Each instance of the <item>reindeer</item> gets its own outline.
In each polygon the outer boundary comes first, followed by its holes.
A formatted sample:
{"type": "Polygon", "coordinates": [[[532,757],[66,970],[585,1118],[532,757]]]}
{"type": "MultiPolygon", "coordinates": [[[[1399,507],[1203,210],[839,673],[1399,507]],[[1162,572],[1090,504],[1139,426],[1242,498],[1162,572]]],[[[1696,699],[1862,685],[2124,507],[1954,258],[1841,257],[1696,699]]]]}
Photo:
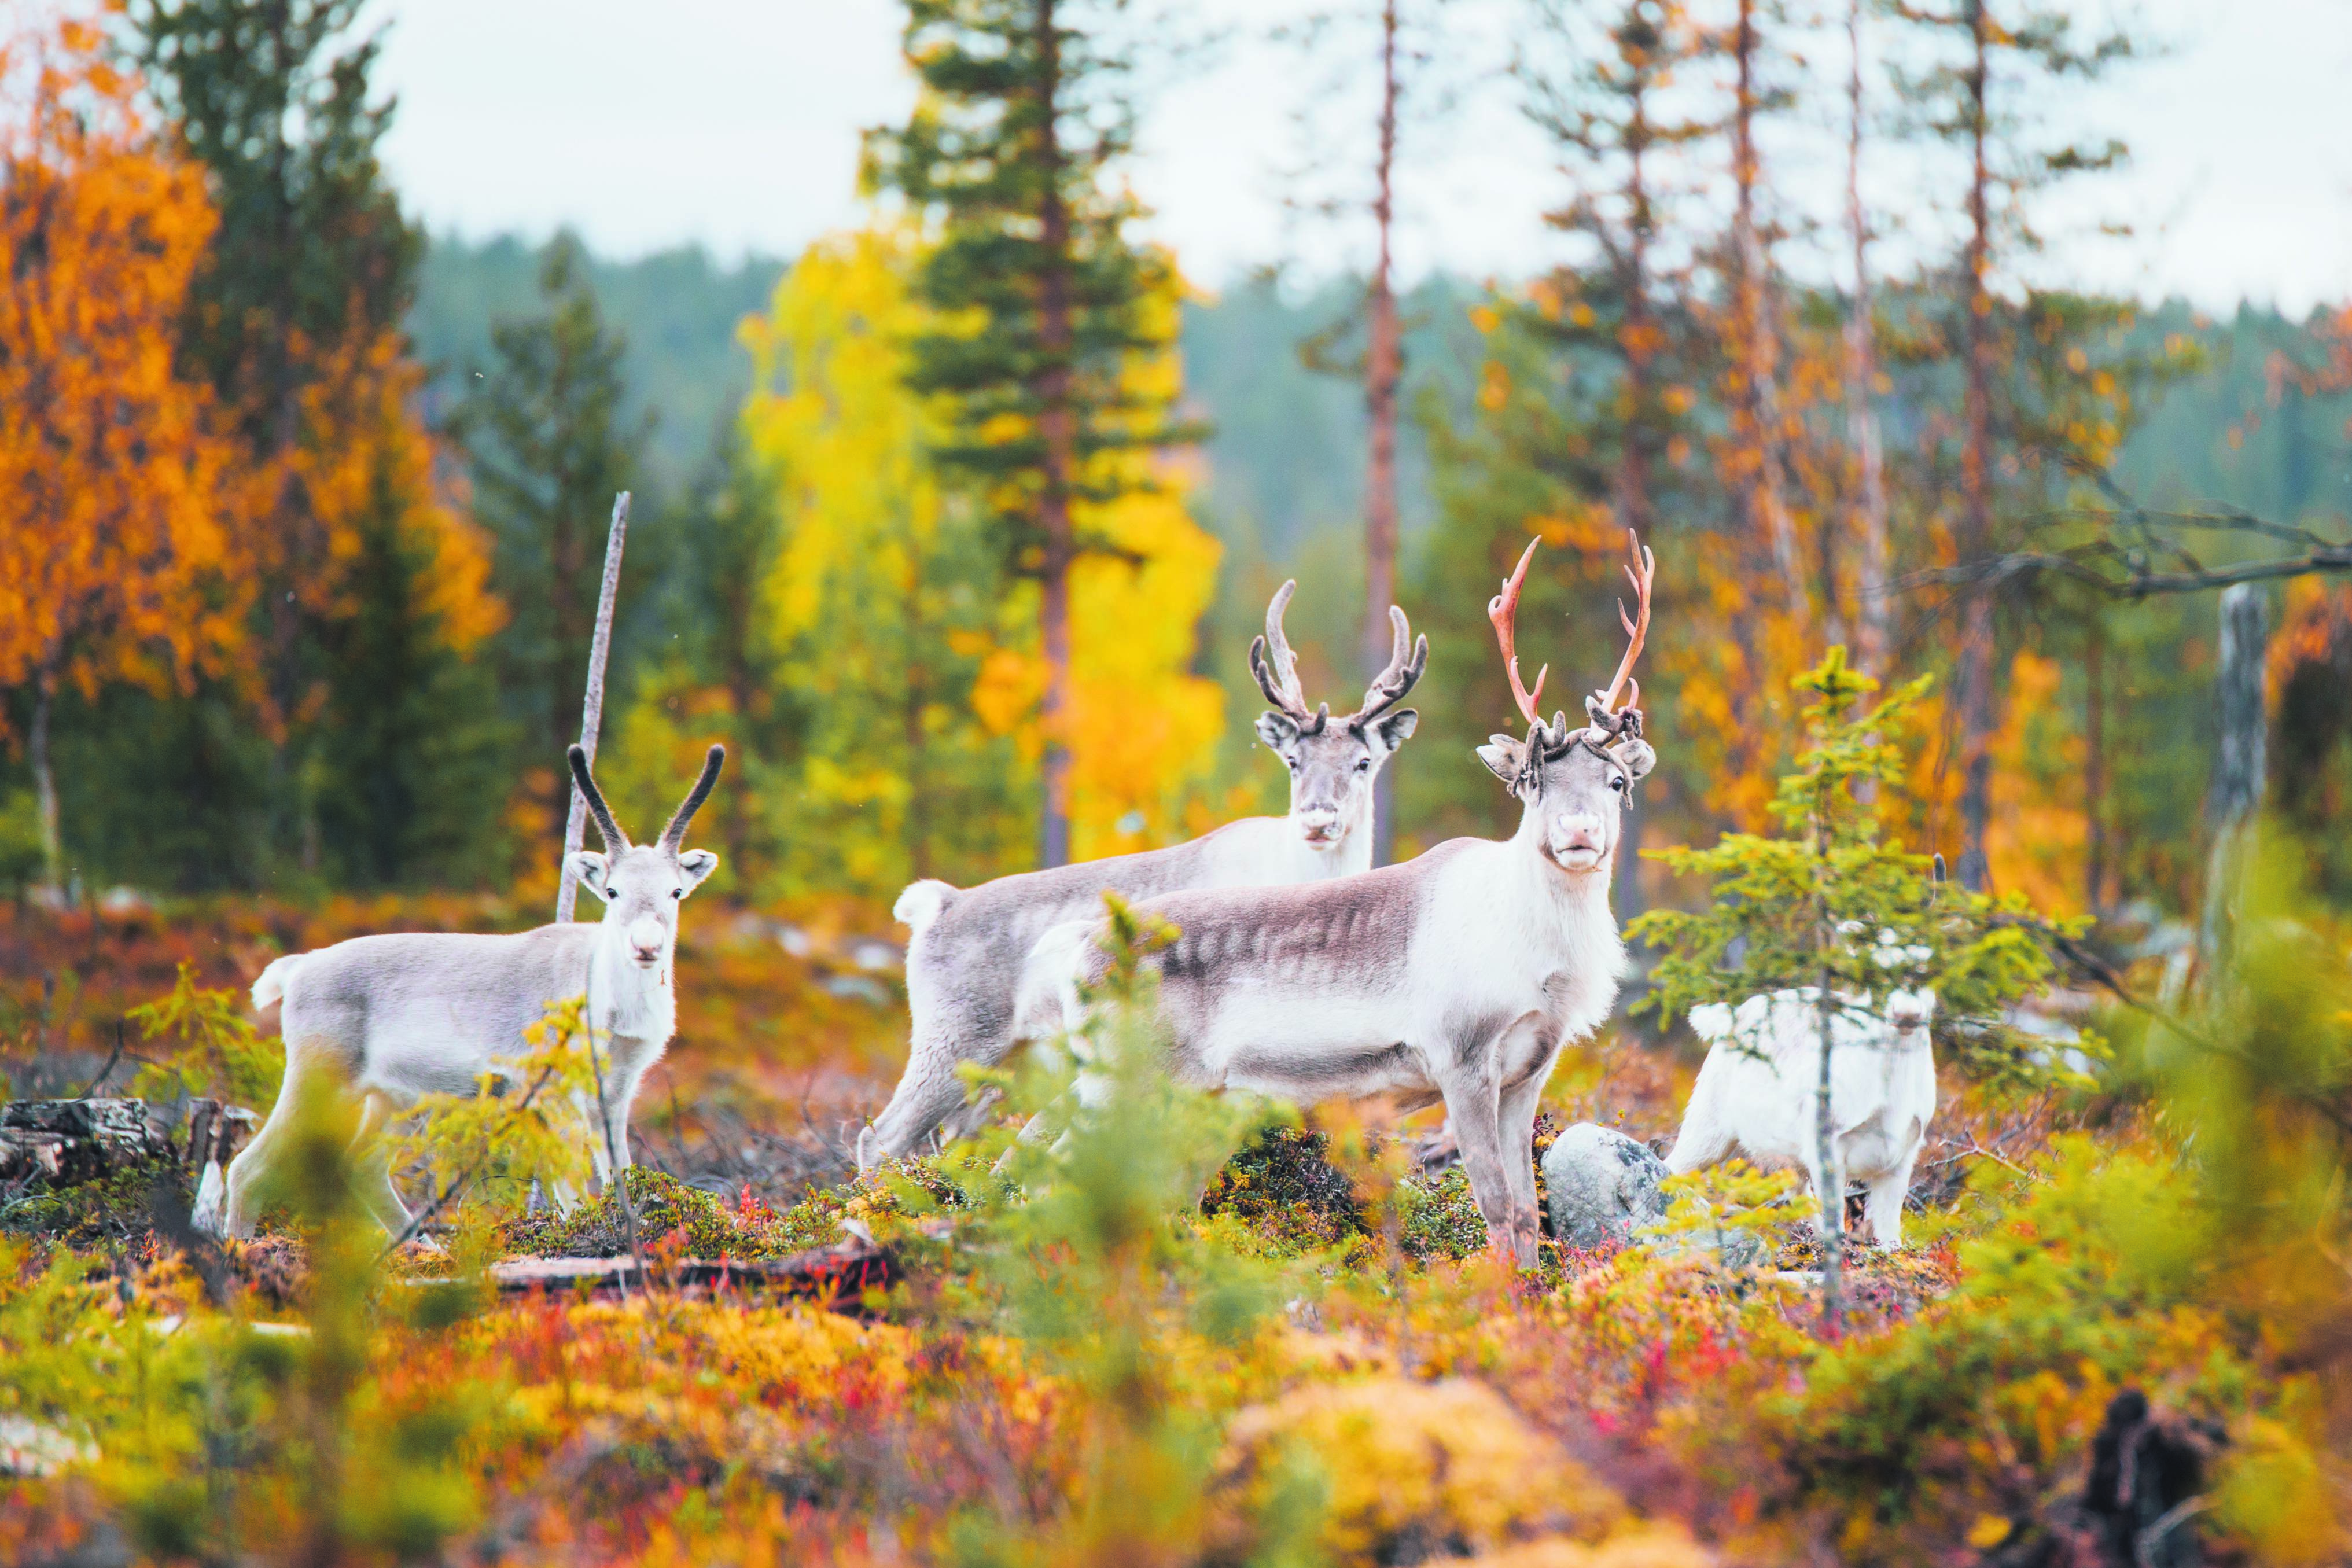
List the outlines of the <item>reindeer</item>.
{"type": "MultiPolygon", "coordinates": [[[[1150,958],[1178,1079],[1203,1089],[1245,1089],[1301,1102],[1393,1092],[1407,1110],[1444,1102],[1491,1244],[1523,1265],[1533,1262],[1538,1227],[1531,1142],[1538,1099],[1564,1042],[1589,1035],[1611,1012],[1626,958],[1607,897],[1622,811],[1633,785],[1653,768],[1632,671],[1647,636],[1654,561],[1634,539],[1628,574],[1638,597],[1638,620],[1619,612],[1630,642],[1611,685],[1586,701],[1588,725],[1572,731],[1559,713],[1545,724],[1538,707],[1548,666],[1531,691],[1521,685],[1513,638],[1517,597],[1535,547],[1532,542],[1488,610],[1528,738],[1495,734],[1477,755],[1522,804],[1520,827],[1511,840],[1453,839],[1404,864],[1328,881],[1283,888],[1185,891],[1150,899],[1138,909],[1174,923],[1180,937],[1150,958]]],[[[1076,982],[1098,981],[1107,964],[1098,921],[1065,925],[1040,943],[1039,973],[1058,969],[1065,1025],[1083,1022],[1076,982]]]]}
{"type": "Polygon", "coordinates": [[[1822,1034],[1818,987],[1805,987],[1748,996],[1735,1008],[1720,1002],[1690,1008],[1689,1026],[1710,1047],[1665,1164],[1677,1174],[1712,1164],[1737,1151],[1760,1163],[1793,1164],[1809,1173],[1818,1199],[1812,1212],[1817,1229],[1825,1229],[1832,1194],[1842,1201],[1849,1178],[1866,1184],[1865,1219],[1877,1245],[1900,1248],[1903,1205],[1936,1108],[1937,1092],[1930,1026],[1937,997],[1932,990],[1893,989],[1875,1013],[1867,995],[1838,994],[1831,1023],[1832,1168],[1822,1168],[1816,1128],[1822,1034]]]}
{"type": "Polygon", "coordinates": [[[1354,713],[1335,722],[1327,703],[1307,709],[1282,620],[1297,584],[1289,580],[1276,593],[1249,656],[1251,670],[1272,707],[1256,721],[1256,734],[1287,766],[1292,795],[1286,817],[1245,817],[1183,845],[998,879],[968,890],[927,879],[902,892],[893,914],[913,931],[906,966],[912,1025],[908,1066],[887,1107],[858,1140],[859,1168],[909,1152],[963,1104],[961,1063],[997,1064],[1024,1036],[1015,1026],[1015,1003],[1034,945],[1045,931],[1096,910],[1106,889],[1133,900],[1192,888],[1239,888],[1330,880],[1370,867],[1373,784],[1380,769],[1415,730],[1417,712],[1396,706],[1420,679],[1427,663],[1427,638],[1412,640],[1405,613],[1391,605],[1392,655],[1354,713]]]}
{"type": "MultiPolygon", "coordinates": [[[[287,1066],[271,1115],[227,1171],[222,1234],[250,1235],[257,1190],[284,1152],[301,1095],[315,1078],[333,1081],[362,1097],[361,1140],[426,1092],[471,1092],[482,1072],[521,1050],[524,1028],[541,1018],[549,1002],[586,994],[588,1023],[604,1055],[605,1128],[614,1163],[628,1167],[628,1112],[646,1072],[660,1058],[676,1028],[675,952],[680,903],[719,864],[712,851],[681,849],[688,825],[713,790],[725,749],[710,746],[700,776],[654,846],[633,846],[614,819],[593,778],[585,753],[577,744],[569,750],[570,767],[604,838],[607,852],[573,851],[564,869],[605,902],[601,923],[563,922],[513,935],[412,933],[364,936],[271,962],[251,989],[256,1009],[279,1005],[287,1066]]],[[[405,1234],[410,1215],[380,1160],[362,1194],[389,1233],[405,1234]]]]}

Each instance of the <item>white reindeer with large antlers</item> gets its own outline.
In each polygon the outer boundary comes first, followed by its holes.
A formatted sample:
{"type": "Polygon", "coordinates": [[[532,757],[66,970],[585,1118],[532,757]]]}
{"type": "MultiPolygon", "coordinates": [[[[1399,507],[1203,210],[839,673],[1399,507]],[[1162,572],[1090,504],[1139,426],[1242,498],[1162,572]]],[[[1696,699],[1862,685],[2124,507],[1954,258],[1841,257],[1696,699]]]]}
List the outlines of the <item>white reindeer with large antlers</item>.
{"type": "Polygon", "coordinates": [[[1418,713],[1396,706],[1420,679],[1427,660],[1427,638],[1412,639],[1405,613],[1391,605],[1392,655],[1353,714],[1335,721],[1326,704],[1308,710],[1281,622],[1297,584],[1286,581],[1268,606],[1265,633],[1250,648],[1250,667],[1272,707],[1257,720],[1256,732],[1290,771],[1291,796],[1287,816],[1244,818],[1183,845],[1008,877],[964,890],[938,880],[918,881],[902,893],[893,913],[914,931],[906,964],[912,1024],[909,1064],[887,1107],[858,1140],[859,1167],[909,1152],[963,1103],[961,1064],[994,1065],[1018,1042],[1014,1005],[1033,948],[1044,931],[1097,910],[1106,889],[1131,899],[1196,888],[1254,887],[1327,880],[1369,868],[1373,781],[1385,763],[1413,731],[1418,713]]]}
{"type": "MultiPolygon", "coordinates": [[[[1530,727],[1525,742],[1498,733],[1477,754],[1523,804],[1520,828],[1511,840],[1454,839],[1407,863],[1334,881],[1287,888],[1181,892],[1147,900],[1139,910],[1173,922],[1181,936],[1145,962],[1157,972],[1177,1078],[1198,1087],[1246,1089],[1303,1102],[1393,1091],[1412,1105],[1445,1104],[1491,1243],[1523,1265],[1533,1262],[1538,1229],[1531,1141],[1539,1096],[1563,1044],[1595,1029],[1612,1009],[1625,956],[1607,897],[1622,809],[1633,785],[1653,768],[1632,673],[1648,628],[1654,562],[1636,540],[1628,573],[1639,599],[1638,617],[1622,619],[1630,642],[1611,686],[1586,700],[1589,726],[1570,730],[1560,714],[1545,724],[1537,707],[1544,675],[1530,691],[1519,681],[1513,623],[1533,543],[1489,607],[1516,703],[1530,727]]],[[[1097,921],[1063,926],[1042,944],[1038,966],[1060,965],[1065,1023],[1079,1024],[1075,980],[1098,980],[1106,964],[1097,921]]]]}
{"type": "MultiPolygon", "coordinates": [[[[482,1072],[524,1048],[523,1030],[540,1019],[550,1003],[582,995],[604,1062],[606,1136],[619,1167],[628,1167],[628,1112],[645,1074],[659,1059],[676,1029],[675,953],[680,902],[719,865],[712,851],[681,848],[687,826],[716,784],[725,751],[711,745],[698,780],[653,846],[631,845],[602,797],[581,746],[570,748],[569,765],[607,846],[607,853],[572,851],[568,870],[606,903],[601,923],[562,922],[511,935],[406,933],[360,937],[270,963],[252,987],[257,1010],[278,1004],[287,1059],[282,1085],[269,1118],[226,1172],[223,1234],[249,1235],[256,1214],[256,1189],[282,1154],[306,1080],[322,1075],[362,1097],[362,1138],[427,1092],[471,1092],[482,1072]]],[[[408,1229],[409,1215],[380,1161],[362,1193],[382,1224],[396,1237],[408,1229]]]]}

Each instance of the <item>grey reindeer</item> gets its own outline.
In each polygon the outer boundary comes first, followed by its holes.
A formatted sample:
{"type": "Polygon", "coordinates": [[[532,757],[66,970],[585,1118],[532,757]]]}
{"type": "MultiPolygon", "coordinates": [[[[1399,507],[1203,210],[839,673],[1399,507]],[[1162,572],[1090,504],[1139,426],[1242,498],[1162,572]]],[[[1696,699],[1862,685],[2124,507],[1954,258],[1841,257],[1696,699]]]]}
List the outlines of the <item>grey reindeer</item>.
{"type": "MultiPolygon", "coordinates": [[[[257,979],[251,994],[257,1010],[278,1005],[287,1062],[278,1100],[261,1129],[227,1170],[221,1233],[249,1236],[257,1213],[257,1193],[285,1153],[298,1103],[316,1079],[331,1082],[362,1097],[361,1141],[425,1093],[472,1091],[481,1074],[524,1049],[523,1033],[551,1002],[585,994],[588,1022],[604,1056],[605,1135],[619,1166],[630,1164],[626,1131],[630,1108],[646,1073],[661,1057],[676,1028],[675,957],[680,903],[719,863],[712,851],[681,848],[686,829],[719,776],[725,749],[711,745],[698,780],[653,845],[633,845],[618,826],[593,778],[585,752],[574,745],[569,765],[604,838],[607,852],[573,851],[565,870],[605,902],[601,922],[559,922],[514,935],[409,933],[365,936],[275,960],[257,979]]],[[[411,1216],[380,1159],[361,1189],[370,1208],[390,1234],[404,1234],[411,1216]]]]}
{"type": "Polygon", "coordinates": [[[966,890],[927,879],[904,890],[893,912],[913,931],[906,969],[912,1022],[908,1065],[888,1105],[857,1142],[859,1168],[911,1152],[964,1104],[961,1064],[995,1065],[1020,1041],[1014,1007],[1034,942],[1049,929],[1097,910],[1106,889],[1133,900],[1188,889],[1254,887],[1327,881],[1370,868],[1374,779],[1418,724],[1416,710],[1396,707],[1423,674],[1427,639],[1412,640],[1406,614],[1391,605],[1392,653],[1355,713],[1335,721],[1327,704],[1307,706],[1282,619],[1297,584],[1289,580],[1276,593],[1249,656],[1251,669],[1272,708],[1256,721],[1256,733],[1288,768],[1291,794],[1286,816],[1244,818],[1178,846],[1003,878],[966,890]]]}
{"type": "MultiPolygon", "coordinates": [[[[1180,928],[1176,942],[1150,957],[1180,1080],[1205,1089],[1245,1089],[1300,1102],[1392,1092],[1406,1109],[1444,1103],[1491,1245],[1524,1264],[1533,1262],[1538,1229],[1531,1141],[1539,1096],[1565,1042],[1589,1035],[1611,1012],[1626,959],[1608,896],[1622,809],[1633,785],[1654,767],[1631,673],[1647,634],[1654,562],[1635,541],[1630,575],[1639,600],[1638,620],[1620,615],[1631,641],[1610,687],[1586,700],[1587,727],[1539,718],[1543,672],[1530,692],[1519,682],[1513,619],[1533,543],[1488,609],[1528,738],[1496,734],[1477,753],[1522,805],[1520,826],[1511,840],[1453,839],[1404,864],[1326,882],[1288,888],[1185,891],[1148,900],[1137,907],[1180,928]]],[[[1043,940],[1024,1013],[1055,1007],[1034,988],[1052,985],[1066,1027],[1084,1023],[1076,982],[1099,980],[1108,963],[1098,920],[1063,926],[1043,940]]],[[[1099,1089],[1081,1074],[1080,1101],[1099,1089]]]]}

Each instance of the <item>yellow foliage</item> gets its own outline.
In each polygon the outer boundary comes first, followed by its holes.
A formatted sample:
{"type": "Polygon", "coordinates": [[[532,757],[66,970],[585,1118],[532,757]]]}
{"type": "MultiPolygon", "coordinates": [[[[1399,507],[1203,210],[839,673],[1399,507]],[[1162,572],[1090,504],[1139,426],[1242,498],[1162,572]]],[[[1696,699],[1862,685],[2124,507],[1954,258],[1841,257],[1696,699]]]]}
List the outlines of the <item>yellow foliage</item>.
{"type": "Polygon", "coordinates": [[[1641,1527],[1615,1536],[1595,1547],[1559,1537],[1528,1543],[1472,1560],[1484,1568],[1711,1568],[1717,1558],[1696,1543],[1682,1528],[1669,1524],[1641,1527]]]}
{"type": "Polygon", "coordinates": [[[1531,1427],[1489,1386],[1462,1378],[1425,1383],[1383,1378],[1346,1384],[1305,1385],[1272,1404],[1244,1410],[1231,1423],[1220,1467],[1226,1487],[1260,1507],[1286,1458],[1309,1457],[1319,1468],[1328,1489],[1319,1545],[1339,1562],[1373,1562],[1401,1540],[1455,1542],[1477,1551],[1544,1531],[1599,1540],[1623,1518],[1623,1501],[1531,1427]]]}
{"type": "Polygon", "coordinates": [[[2083,804],[2082,780],[2084,743],[2079,730],[2059,705],[2063,669],[2056,660],[2021,650],[2013,658],[2000,725],[1992,741],[1993,777],[1986,844],[1992,886],[2002,892],[2020,892],[2042,913],[2061,917],[2081,911],[2084,900],[2088,816],[2083,804]]]}
{"type": "MultiPolygon", "coordinates": [[[[905,388],[908,340],[933,320],[908,289],[919,237],[905,226],[880,226],[818,241],[782,281],[769,313],[744,329],[759,372],[744,416],[749,447],[779,484],[782,535],[766,592],[787,683],[817,714],[791,808],[800,833],[829,840],[807,874],[879,893],[935,868],[924,847],[945,778],[983,773],[1000,793],[1029,790],[1045,741],[1037,715],[1046,677],[1036,637],[1036,586],[999,578],[978,531],[975,500],[946,484],[929,453],[947,430],[940,410],[905,388]]],[[[1187,806],[1205,786],[1223,719],[1221,688],[1191,673],[1194,628],[1213,598],[1219,547],[1185,510],[1186,475],[1143,454],[1100,455],[1087,488],[1130,494],[1073,508],[1076,532],[1108,548],[1070,570],[1073,704],[1067,721],[1075,853],[1088,858],[1188,837],[1187,806]]],[[[1181,365],[1173,352],[1137,358],[1125,374],[1139,403],[1162,405],[1181,389],[1181,365]]],[[[1174,279],[1146,302],[1147,326],[1172,324],[1181,299],[1174,279]]],[[[1012,868],[982,863],[971,876],[1012,868]]]]}

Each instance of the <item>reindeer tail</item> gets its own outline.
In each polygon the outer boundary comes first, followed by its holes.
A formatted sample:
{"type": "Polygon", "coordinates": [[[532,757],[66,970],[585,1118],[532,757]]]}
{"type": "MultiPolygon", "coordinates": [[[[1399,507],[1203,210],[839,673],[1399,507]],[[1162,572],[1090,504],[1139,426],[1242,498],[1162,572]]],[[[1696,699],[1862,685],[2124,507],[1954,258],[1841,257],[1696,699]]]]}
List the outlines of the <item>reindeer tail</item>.
{"type": "Polygon", "coordinates": [[[275,960],[268,965],[255,982],[251,991],[252,1005],[257,1013],[283,1000],[287,984],[294,969],[307,954],[291,954],[275,960]]]}
{"type": "Polygon", "coordinates": [[[919,937],[938,918],[959,890],[944,881],[929,879],[911,883],[900,895],[893,908],[893,918],[909,927],[915,936],[919,937]]]}

